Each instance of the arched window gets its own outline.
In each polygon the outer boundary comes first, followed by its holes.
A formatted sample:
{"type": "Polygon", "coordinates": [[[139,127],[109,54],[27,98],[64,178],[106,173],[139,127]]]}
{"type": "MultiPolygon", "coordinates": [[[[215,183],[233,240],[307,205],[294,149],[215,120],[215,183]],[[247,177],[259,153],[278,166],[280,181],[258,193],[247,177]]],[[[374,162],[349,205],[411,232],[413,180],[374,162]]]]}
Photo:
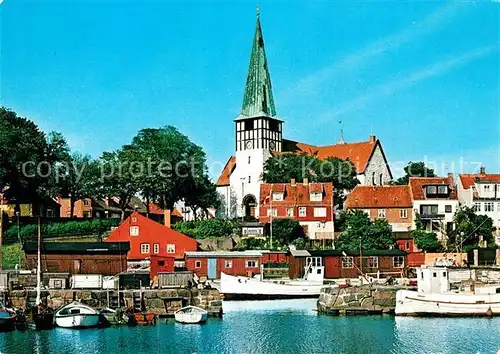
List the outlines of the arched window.
{"type": "Polygon", "coordinates": [[[383,185],[383,174],[381,173],[379,177],[379,184],[382,185],[383,185]]]}
{"type": "Polygon", "coordinates": [[[376,185],[375,176],[375,172],[373,172],[372,175],[372,185],[376,185]]]}

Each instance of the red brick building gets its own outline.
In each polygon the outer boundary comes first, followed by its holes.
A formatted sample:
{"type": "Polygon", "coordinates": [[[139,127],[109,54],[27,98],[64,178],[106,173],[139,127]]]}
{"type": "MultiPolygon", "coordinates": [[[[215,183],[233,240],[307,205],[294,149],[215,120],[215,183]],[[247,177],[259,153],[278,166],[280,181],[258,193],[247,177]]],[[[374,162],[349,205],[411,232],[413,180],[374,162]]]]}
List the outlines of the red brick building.
{"type": "Polygon", "coordinates": [[[271,219],[284,218],[296,219],[302,226],[306,235],[312,240],[332,239],[334,230],[333,225],[334,216],[332,211],[333,199],[333,185],[330,183],[309,183],[305,178],[303,183],[297,183],[293,180],[289,183],[281,183],[271,184],[265,183],[260,185],[260,204],[259,221],[262,223],[269,223],[271,219]]]}
{"type": "Polygon", "coordinates": [[[137,212],[133,212],[119,227],[112,231],[106,241],[109,242],[126,241],[130,241],[130,249],[128,256],[128,261],[135,261],[149,259],[151,255],[155,255],[169,257],[173,257],[178,260],[183,260],[186,251],[197,251],[198,245],[196,240],[172,229],[156,222],[142,215],[137,212]]]}

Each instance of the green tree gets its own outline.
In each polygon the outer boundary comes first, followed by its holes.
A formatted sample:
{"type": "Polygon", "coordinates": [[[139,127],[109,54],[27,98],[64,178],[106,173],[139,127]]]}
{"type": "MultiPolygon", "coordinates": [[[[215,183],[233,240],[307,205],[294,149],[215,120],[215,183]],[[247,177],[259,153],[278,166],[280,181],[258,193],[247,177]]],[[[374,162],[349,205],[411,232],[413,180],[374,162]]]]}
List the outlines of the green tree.
{"type": "Polygon", "coordinates": [[[129,148],[135,153],[137,160],[147,164],[147,171],[136,180],[138,188],[142,193],[152,199],[165,209],[172,209],[176,202],[186,196],[186,185],[202,185],[206,176],[206,156],[201,148],[190,141],[188,137],[182,134],[175,128],[170,126],[156,129],[143,129],[134,138],[129,148]]]}
{"type": "Polygon", "coordinates": [[[266,240],[259,238],[249,237],[247,238],[241,239],[236,246],[235,249],[240,251],[249,250],[261,250],[267,248],[267,245],[266,240]]]}
{"type": "Polygon", "coordinates": [[[112,152],[104,152],[99,162],[99,166],[100,176],[98,185],[94,187],[95,195],[102,198],[108,198],[115,197],[118,201],[118,206],[121,210],[121,219],[124,220],[126,210],[128,209],[133,196],[137,194],[140,189],[138,180],[142,174],[141,166],[136,164],[136,155],[132,149],[125,147],[120,150],[112,152]]]}
{"type": "Polygon", "coordinates": [[[346,222],[344,230],[335,243],[336,248],[339,249],[353,251],[359,251],[360,247],[365,250],[380,250],[389,249],[395,246],[395,239],[392,233],[391,225],[384,219],[378,219],[373,222],[370,221],[369,217],[364,211],[357,210],[349,213],[346,218],[346,222]]]}
{"type": "Polygon", "coordinates": [[[438,252],[442,250],[442,246],[438,239],[436,234],[432,232],[427,232],[423,230],[417,230],[412,231],[412,236],[414,240],[416,246],[420,249],[425,252],[438,252]]]}
{"type": "Polygon", "coordinates": [[[185,205],[191,208],[193,212],[196,221],[198,217],[198,211],[202,209],[205,219],[208,215],[208,209],[213,208],[217,209],[222,205],[214,183],[212,183],[207,175],[193,178],[187,178],[183,186],[183,198],[185,205]]]}
{"type": "Polygon", "coordinates": [[[25,198],[33,200],[41,196],[53,196],[51,188],[51,180],[53,168],[67,151],[67,144],[60,133],[50,133],[47,137],[35,123],[26,118],[20,117],[13,111],[0,107],[0,190],[5,190],[8,186],[8,198],[14,198],[19,202],[20,198],[25,198]]]}
{"type": "Polygon", "coordinates": [[[454,231],[450,236],[448,241],[451,246],[460,249],[464,246],[473,246],[478,245],[481,240],[488,243],[492,240],[493,223],[492,219],[485,215],[477,215],[473,209],[468,207],[464,207],[457,211],[454,217],[454,222],[456,227],[454,231]]]}
{"type": "Polygon", "coordinates": [[[74,206],[77,201],[83,199],[83,198],[94,197],[98,195],[98,186],[99,172],[97,162],[92,160],[90,156],[86,155],[82,155],[77,153],[66,156],[64,162],[56,165],[55,169],[54,186],[59,189],[59,194],[70,199],[70,214],[72,218],[74,215],[74,206]]]}
{"type": "Polygon", "coordinates": [[[405,176],[401,177],[392,183],[399,185],[404,185],[408,184],[410,177],[435,177],[434,170],[426,167],[424,162],[414,162],[410,161],[404,169],[405,173],[405,176]]]}
{"type": "Polygon", "coordinates": [[[304,231],[302,227],[297,220],[290,219],[284,218],[274,219],[272,223],[272,228],[273,244],[281,245],[284,246],[288,245],[297,239],[305,237],[304,231]]]}
{"type": "Polygon", "coordinates": [[[262,178],[266,183],[290,183],[291,179],[294,179],[298,182],[302,182],[305,177],[312,181],[314,180],[314,169],[316,165],[314,158],[306,154],[300,154],[284,153],[270,158],[265,161],[262,178]]]}

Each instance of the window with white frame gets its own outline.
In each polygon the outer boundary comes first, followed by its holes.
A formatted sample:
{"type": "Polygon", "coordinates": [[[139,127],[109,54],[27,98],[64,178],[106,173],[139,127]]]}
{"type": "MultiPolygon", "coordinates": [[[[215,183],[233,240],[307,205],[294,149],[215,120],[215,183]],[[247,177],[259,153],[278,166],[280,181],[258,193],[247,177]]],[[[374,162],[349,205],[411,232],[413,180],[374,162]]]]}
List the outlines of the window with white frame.
{"type": "Polygon", "coordinates": [[[404,266],[404,257],[402,256],[394,256],[393,259],[393,268],[403,268],[404,266]]]}
{"type": "Polygon", "coordinates": [[[322,266],[322,258],[320,257],[306,257],[306,266],[310,265],[309,264],[314,267],[318,266],[322,266]]]}
{"type": "Polygon", "coordinates": [[[473,209],[475,210],[473,211],[480,212],[481,210],[481,203],[477,202],[475,202],[474,205],[473,209]]]}
{"type": "Polygon", "coordinates": [[[130,236],[139,236],[139,226],[130,226],[129,230],[130,236]]]}
{"type": "Polygon", "coordinates": [[[492,202],[485,202],[484,205],[484,211],[487,212],[493,212],[494,210],[494,203],[492,202]]]}
{"type": "Polygon", "coordinates": [[[141,253],[144,254],[149,254],[150,252],[150,244],[148,243],[142,243],[140,246],[141,253]]]}
{"type": "Polygon", "coordinates": [[[273,192],[272,195],[272,200],[275,201],[283,201],[284,197],[284,193],[282,192],[273,192]]]}
{"type": "Polygon", "coordinates": [[[292,208],[287,208],[287,217],[291,217],[290,218],[294,216],[294,209],[292,208]]]}
{"type": "Polygon", "coordinates": [[[369,269],[370,268],[377,268],[379,267],[378,258],[377,256],[369,256],[371,257],[367,257],[367,259],[366,263],[369,269]]]}
{"type": "Polygon", "coordinates": [[[232,260],[225,260],[225,268],[232,268],[232,260]]]}
{"type": "Polygon", "coordinates": [[[400,209],[400,218],[405,219],[403,218],[407,218],[407,209],[400,209]]]}
{"type": "Polygon", "coordinates": [[[386,209],[378,209],[378,218],[381,219],[385,219],[386,217],[386,209]]]}
{"type": "Polygon", "coordinates": [[[200,260],[196,260],[195,263],[195,268],[199,269],[200,267],[201,269],[201,262],[200,260]]]}
{"type": "Polygon", "coordinates": [[[438,194],[442,194],[443,195],[448,193],[448,186],[444,185],[440,185],[439,187],[438,185],[438,194]]]}
{"type": "Polygon", "coordinates": [[[353,257],[349,256],[345,257],[342,257],[341,261],[342,265],[342,268],[353,268],[354,264],[353,259],[353,257]]]}
{"type": "Polygon", "coordinates": [[[490,185],[487,184],[483,186],[483,190],[486,192],[489,192],[490,190],[490,185]]]}
{"type": "Polygon", "coordinates": [[[159,244],[157,243],[156,242],[153,246],[153,252],[154,254],[158,254],[159,252],[159,244]]]}
{"type": "Polygon", "coordinates": [[[326,217],[326,208],[324,207],[320,207],[322,208],[314,208],[314,217],[326,217]]]}
{"type": "Polygon", "coordinates": [[[267,216],[269,217],[273,216],[271,217],[277,217],[277,209],[275,208],[268,208],[267,211],[267,216]]]}
{"type": "Polygon", "coordinates": [[[299,207],[299,213],[298,211],[299,217],[305,217],[307,216],[306,207],[299,207]]]}
{"type": "Polygon", "coordinates": [[[322,201],[322,193],[320,192],[311,192],[310,195],[310,201],[322,201]]]}
{"type": "Polygon", "coordinates": [[[246,268],[254,268],[258,267],[258,262],[254,260],[246,260],[245,265],[246,263],[246,268]]]}
{"type": "Polygon", "coordinates": [[[168,244],[167,243],[166,248],[167,253],[175,253],[175,244],[168,244]]]}
{"type": "Polygon", "coordinates": [[[445,213],[452,213],[452,205],[445,205],[445,213]]]}

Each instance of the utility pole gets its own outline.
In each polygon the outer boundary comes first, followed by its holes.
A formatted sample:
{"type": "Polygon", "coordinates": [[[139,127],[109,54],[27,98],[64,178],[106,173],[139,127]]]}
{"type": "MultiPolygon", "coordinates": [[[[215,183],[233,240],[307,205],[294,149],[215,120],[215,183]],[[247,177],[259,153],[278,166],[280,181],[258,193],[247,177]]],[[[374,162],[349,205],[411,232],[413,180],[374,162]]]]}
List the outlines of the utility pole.
{"type": "Polygon", "coordinates": [[[363,267],[362,258],[362,239],[360,235],[359,239],[360,255],[360,271],[362,276],[363,276],[363,272],[362,267],[363,267]]]}

